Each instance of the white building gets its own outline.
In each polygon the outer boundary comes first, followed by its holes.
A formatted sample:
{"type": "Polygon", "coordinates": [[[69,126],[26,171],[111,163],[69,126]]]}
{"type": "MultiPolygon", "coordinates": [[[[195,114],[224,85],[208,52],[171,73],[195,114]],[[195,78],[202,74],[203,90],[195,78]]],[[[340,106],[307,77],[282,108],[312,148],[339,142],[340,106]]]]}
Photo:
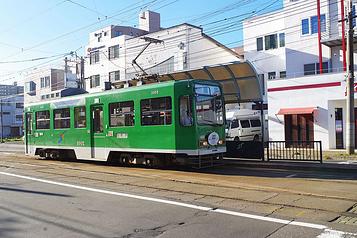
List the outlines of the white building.
{"type": "MultiPolygon", "coordinates": [[[[249,61],[255,66],[257,71],[266,82],[268,97],[269,136],[271,140],[297,140],[304,141],[321,140],[323,144],[323,149],[345,148],[345,141],[346,99],[345,95],[346,87],[346,73],[343,72],[345,59],[343,54],[342,23],[338,21],[343,18],[341,5],[345,3],[340,0],[320,0],[321,40],[321,54],[319,49],[317,1],[301,0],[284,0],[283,9],[267,14],[247,19],[243,25],[245,59],[249,61]],[[322,74],[320,74],[320,55],[322,60],[322,74]]],[[[357,55],[354,54],[355,62],[357,62],[357,55]]]]}
{"type": "Polygon", "coordinates": [[[24,105],[23,90],[23,86],[18,86],[15,82],[14,85],[0,85],[0,138],[11,137],[17,137],[23,135],[23,113],[24,105]]]}
{"type": "Polygon", "coordinates": [[[89,92],[105,91],[106,87],[110,88],[110,82],[129,80],[143,73],[142,69],[149,74],[163,74],[176,71],[194,69],[205,66],[230,62],[240,61],[239,55],[203,33],[202,28],[195,26],[186,23],[164,29],[160,27],[160,14],[149,11],[145,11],[140,14],[139,19],[139,28],[128,27],[124,26],[109,26],[89,34],[89,43],[86,49],[87,55],[85,65],[85,89],[89,92]],[[135,57],[137,65],[133,64],[135,57]],[[145,51],[141,51],[146,47],[145,51]]]}
{"type": "Polygon", "coordinates": [[[25,85],[24,100],[25,104],[35,102],[54,99],[62,97],[67,96],[66,91],[77,88],[77,76],[69,71],[67,73],[62,69],[56,69],[50,68],[43,70],[35,70],[29,73],[25,78],[25,85]]]}

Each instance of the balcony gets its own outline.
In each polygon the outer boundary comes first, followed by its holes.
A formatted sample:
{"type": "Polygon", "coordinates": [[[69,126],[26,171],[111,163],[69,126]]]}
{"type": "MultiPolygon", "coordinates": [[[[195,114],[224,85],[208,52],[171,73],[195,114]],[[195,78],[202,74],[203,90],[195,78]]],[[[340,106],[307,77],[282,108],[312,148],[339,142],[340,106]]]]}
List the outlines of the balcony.
{"type": "MultiPolygon", "coordinates": [[[[336,19],[329,19],[326,24],[326,32],[322,32],[321,35],[321,43],[329,47],[335,47],[342,46],[342,23],[335,23],[339,21],[336,19]]],[[[357,34],[356,29],[354,33],[354,38],[353,42],[357,44],[357,34]]],[[[347,38],[348,29],[348,26],[346,24],[345,30],[345,34],[347,38]]]]}

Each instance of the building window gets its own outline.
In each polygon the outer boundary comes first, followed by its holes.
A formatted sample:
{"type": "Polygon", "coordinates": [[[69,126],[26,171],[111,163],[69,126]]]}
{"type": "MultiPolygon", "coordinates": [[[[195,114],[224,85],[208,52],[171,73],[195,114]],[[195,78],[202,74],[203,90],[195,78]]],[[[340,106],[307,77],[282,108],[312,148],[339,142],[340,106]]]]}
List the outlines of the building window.
{"type": "Polygon", "coordinates": [[[74,110],[74,127],[77,128],[85,128],[86,126],[86,111],[84,106],[80,106],[82,107],[75,107],[74,110]]]}
{"type": "Polygon", "coordinates": [[[110,116],[110,126],[112,127],[133,126],[134,126],[134,102],[132,101],[129,101],[125,102],[113,103],[109,104],[110,116]]]}
{"type": "MultiPolygon", "coordinates": [[[[318,33],[318,16],[313,16],[310,18],[310,22],[311,34],[314,34],[318,33]]],[[[325,14],[321,14],[320,18],[321,22],[321,32],[325,32],[326,30],[326,16],[325,14]]]]}
{"type": "Polygon", "coordinates": [[[286,71],[280,71],[280,78],[286,78],[286,71]]]}
{"type": "Polygon", "coordinates": [[[122,35],[122,32],[120,31],[114,31],[114,36],[112,37],[117,37],[122,35]]]}
{"type": "Polygon", "coordinates": [[[16,121],[22,121],[23,117],[22,115],[16,115],[16,121]]]}
{"type": "Polygon", "coordinates": [[[141,125],[170,125],[172,122],[172,108],[171,97],[164,97],[160,98],[156,98],[141,100],[141,125]]]}
{"type": "Polygon", "coordinates": [[[42,95],[41,98],[43,101],[45,99],[45,95],[42,95]]]}
{"type": "Polygon", "coordinates": [[[260,37],[256,39],[257,47],[257,51],[262,51],[263,49],[263,39],[264,38],[260,37]]]}
{"type": "Polygon", "coordinates": [[[100,86],[100,75],[92,75],[94,76],[90,76],[90,88],[92,88],[100,86]]]}
{"type": "Polygon", "coordinates": [[[120,80],[120,72],[119,70],[117,71],[113,71],[109,73],[109,81],[111,82],[120,80]]]}
{"type": "Polygon", "coordinates": [[[56,97],[59,97],[60,95],[60,93],[58,91],[56,94],[56,97]]]}
{"type": "Polygon", "coordinates": [[[109,56],[109,60],[119,58],[119,45],[114,45],[116,46],[112,46],[108,48],[109,56]]]}
{"type": "Polygon", "coordinates": [[[273,35],[269,35],[265,36],[265,50],[274,49],[278,48],[277,47],[277,34],[271,34],[273,35]]]}
{"type": "Polygon", "coordinates": [[[95,64],[99,62],[99,51],[93,51],[95,52],[90,52],[90,64],[95,64]]]}
{"type": "MultiPolygon", "coordinates": [[[[322,65],[322,72],[324,73],[328,73],[328,62],[323,62],[322,65]]],[[[316,63],[316,71],[318,75],[320,72],[320,70],[319,63],[316,63]]]]}
{"type": "Polygon", "coordinates": [[[276,72],[268,72],[268,79],[275,79],[276,77],[276,72]]]}
{"type": "MultiPolygon", "coordinates": [[[[319,74],[320,72],[319,63],[314,63],[310,64],[305,64],[304,67],[304,75],[310,75],[319,74]]],[[[327,73],[329,72],[328,67],[328,62],[324,62],[323,61],[322,66],[323,73],[327,73]]]]}
{"type": "Polygon", "coordinates": [[[16,108],[23,108],[24,107],[24,103],[16,103],[16,108]]]}
{"type": "Polygon", "coordinates": [[[311,34],[314,34],[318,32],[318,17],[316,16],[312,16],[310,19],[311,25],[310,23],[311,27],[311,34]]]}
{"type": "Polygon", "coordinates": [[[304,75],[314,75],[315,73],[315,63],[311,63],[313,64],[304,64],[304,75]]]}
{"type": "Polygon", "coordinates": [[[55,109],[54,112],[54,129],[70,128],[70,110],[69,108],[65,108],[63,109],[55,109]]]}
{"type": "Polygon", "coordinates": [[[45,110],[47,111],[40,111],[36,112],[36,128],[39,129],[50,129],[50,114],[49,110],[45,110]]]}
{"type": "Polygon", "coordinates": [[[285,47],[285,33],[280,33],[279,36],[279,47],[285,47]]]}
{"type": "Polygon", "coordinates": [[[45,88],[50,87],[50,77],[48,76],[44,77],[41,77],[40,80],[41,88],[45,88]]]}
{"type": "Polygon", "coordinates": [[[302,35],[310,34],[309,33],[309,19],[303,19],[302,22],[302,35]]]}

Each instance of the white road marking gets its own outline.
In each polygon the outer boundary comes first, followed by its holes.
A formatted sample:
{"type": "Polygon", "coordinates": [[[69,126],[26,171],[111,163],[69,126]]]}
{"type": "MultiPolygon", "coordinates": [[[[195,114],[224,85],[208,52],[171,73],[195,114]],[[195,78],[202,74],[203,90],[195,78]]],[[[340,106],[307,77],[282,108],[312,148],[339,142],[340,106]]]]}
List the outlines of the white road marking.
{"type": "Polygon", "coordinates": [[[323,233],[316,237],[319,238],[354,238],[356,234],[345,232],[337,231],[335,230],[325,229],[323,233]]]}
{"type": "Polygon", "coordinates": [[[169,200],[136,195],[125,193],[93,188],[77,185],[59,182],[27,176],[21,175],[5,172],[0,172],[1,175],[4,175],[24,179],[54,185],[82,190],[112,195],[142,200],[155,202],[189,208],[205,211],[235,216],[270,222],[303,227],[321,230],[324,231],[316,238],[333,238],[346,237],[345,235],[349,235],[348,237],[357,237],[357,234],[348,233],[340,231],[333,230],[324,225],[316,224],[312,223],[300,222],[289,220],[275,218],[244,213],[238,212],[222,209],[216,209],[209,207],[195,205],[187,203],[171,201],[169,200]]]}
{"type": "Polygon", "coordinates": [[[296,176],[298,174],[291,174],[287,176],[285,177],[287,178],[291,178],[296,176]]]}

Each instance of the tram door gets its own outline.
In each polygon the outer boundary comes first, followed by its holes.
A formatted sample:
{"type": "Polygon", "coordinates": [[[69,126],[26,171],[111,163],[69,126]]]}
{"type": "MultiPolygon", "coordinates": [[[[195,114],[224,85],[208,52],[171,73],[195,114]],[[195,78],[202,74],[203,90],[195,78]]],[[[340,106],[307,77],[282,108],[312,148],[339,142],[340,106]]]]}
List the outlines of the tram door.
{"type": "Polygon", "coordinates": [[[101,159],[106,159],[105,156],[105,140],[104,125],[103,108],[102,104],[97,106],[93,106],[91,110],[92,120],[91,141],[91,156],[92,158],[101,159]]]}
{"type": "Polygon", "coordinates": [[[31,141],[30,142],[32,135],[33,117],[31,112],[27,112],[25,115],[25,148],[26,154],[28,154],[32,151],[30,151],[30,147],[31,141]]]}

